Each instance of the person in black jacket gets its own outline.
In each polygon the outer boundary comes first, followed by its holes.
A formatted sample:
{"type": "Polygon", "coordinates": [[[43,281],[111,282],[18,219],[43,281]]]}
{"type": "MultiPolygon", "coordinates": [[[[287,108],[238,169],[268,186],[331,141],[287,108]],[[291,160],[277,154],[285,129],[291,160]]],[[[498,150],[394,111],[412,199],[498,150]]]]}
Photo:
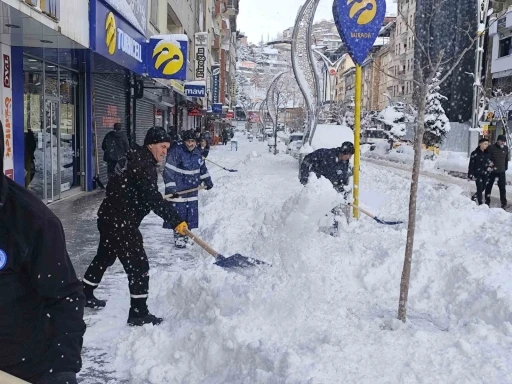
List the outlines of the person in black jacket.
{"type": "MultiPolygon", "coordinates": [[[[344,189],[349,183],[349,179],[351,175],[350,166],[350,160],[355,151],[352,142],[344,142],[341,147],[330,149],[319,149],[305,156],[301,164],[299,177],[300,181],[303,185],[307,184],[311,172],[315,173],[317,177],[323,176],[329,180],[337,192],[342,193],[346,200],[348,196],[348,191],[344,189]]],[[[333,229],[330,234],[337,237],[337,233],[339,224],[337,219],[342,213],[341,206],[334,208],[331,212],[333,215],[333,229]]]]}
{"type": "Polygon", "coordinates": [[[497,142],[493,145],[489,146],[488,151],[495,168],[490,174],[488,183],[485,192],[485,203],[490,206],[490,199],[493,186],[496,179],[498,179],[498,185],[500,193],[501,206],[504,210],[507,206],[506,185],[506,172],[508,169],[509,155],[509,151],[506,145],[506,137],[503,135],[498,135],[497,142]]]}
{"type": "Polygon", "coordinates": [[[83,279],[86,307],[97,308],[104,307],[106,302],[95,297],[93,291],[99,284],[107,268],[119,258],[128,277],[131,302],[128,320],[128,325],[159,324],[163,320],[149,313],[147,302],[149,284],[149,268],[148,259],[143,246],[143,239],[139,227],[143,219],[152,211],[161,217],[179,233],[185,235],[184,231],[188,226],[177,213],[171,202],[164,199],[157,186],[157,163],[165,159],[171,140],[163,128],[153,127],[147,133],[143,146],[134,150],[129,153],[127,165],[123,168],[118,164],[111,183],[107,186],[107,194],[98,211],[98,227],[100,234],[100,241],[97,254],[86,271],[83,279]]]}
{"type": "Polygon", "coordinates": [[[479,146],[471,153],[468,174],[468,179],[475,180],[477,190],[475,194],[473,195],[472,200],[477,200],[479,205],[483,205],[483,199],[482,195],[487,185],[489,175],[493,168],[493,163],[491,159],[491,156],[487,149],[489,145],[488,139],[484,138],[479,140],[479,146]]]}
{"type": "Polygon", "coordinates": [[[331,182],[336,191],[346,194],[344,186],[348,186],[350,174],[350,159],[354,153],[354,147],[352,143],[348,142],[344,142],[341,147],[330,149],[319,149],[305,156],[301,164],[299,177],[300,181],[303,185],[307,184],[310,172],[314,172],[318,177],[323,176],[331,182]]]}
{"type": "Polygon", "coordinates": [[[207,139],[204,137],[202,135],[198,143],[198,148],[201,152],[203,158],[205,159],[207,158],[209,154],[210,146],[208,143],[207,139]]]}
{"type": "Polygon", "coordinates": [[[114,130],[106,134],[102,143],[102,148],[104,152],[104,160],[107,164],[107,171],[109,178],[113,176],[115,171],[115,168],[118,162],[123,162],[126,158],[127,154],[129,150],[129,142],[126,133],[122,131],[122,127],[120,123],[114,123],[114,130]]]}
{"type": "Polygon", "coordinates": [[[76,374],[81,368],[81,352],[83,337],[86,328],[83,319],[84,304],[85,302],[81,284],[77,277],[67,252],[64,234],[60,220],[33,194],[3,175],[4,141],[3,127],[0,122],[0,370],[32,383],[43,384],[77,384],[76,374]]]}

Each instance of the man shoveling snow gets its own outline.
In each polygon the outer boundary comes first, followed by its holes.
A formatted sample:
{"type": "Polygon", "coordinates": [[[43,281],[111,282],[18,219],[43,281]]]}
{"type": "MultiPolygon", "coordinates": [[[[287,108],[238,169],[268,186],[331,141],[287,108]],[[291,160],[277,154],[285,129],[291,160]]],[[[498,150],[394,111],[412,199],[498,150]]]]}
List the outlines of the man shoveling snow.
{"type": "MultiPolygon", "coordinates": [[[[299,177],[301,184],[307,185],[310,173],[314,172],[318,177],[323,176],[331,182],[336,191],[343,194],[345,201],[348,196],[348,187],[351,174],[350,160],[355,152],[353,144],[347,141],[343,143],[341,147],[330,149],[319,149],[305,156],[301,164],[299,177]]],[[[335,218],[340,215],[340,205],[332,210],[334,217],[334,231],[332,235],[336,234],[338,227],[338,220],[335,218]]]]}

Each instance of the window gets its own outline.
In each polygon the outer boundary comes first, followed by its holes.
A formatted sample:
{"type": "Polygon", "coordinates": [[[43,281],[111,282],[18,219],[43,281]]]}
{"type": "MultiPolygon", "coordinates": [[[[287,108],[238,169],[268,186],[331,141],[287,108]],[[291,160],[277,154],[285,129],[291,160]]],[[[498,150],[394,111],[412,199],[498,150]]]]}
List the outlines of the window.
{"type": "Polygon", "coordinates": [[[502,57],[510,55],[512,53],[511,51],[512,41],[512,37],[508,37],[499,41],[499,56],[497,57],[502,57]]]}
{"type": "Polygon", "coordinates": [[[150,18],[150,22],[158,31],[158,0],[151,0],[151,7],[150,18]]]}

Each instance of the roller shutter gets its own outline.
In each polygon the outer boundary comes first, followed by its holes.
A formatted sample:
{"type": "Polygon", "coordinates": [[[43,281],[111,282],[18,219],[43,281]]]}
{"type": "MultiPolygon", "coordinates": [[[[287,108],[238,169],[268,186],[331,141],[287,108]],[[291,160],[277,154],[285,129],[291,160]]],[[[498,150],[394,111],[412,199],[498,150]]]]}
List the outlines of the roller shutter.
{"type": "Polygon", "coordinates": [[[122,74],[95,74],[93,80],[93,115],[98,137],[99,168],[100,180],[105,183],[108,180],[106,163],[103,160],[103,151],[101,147],[104,138],[107,133],[113,129],[113,125],[118,122],[122,124],[123,130],[128,133],[126,124],[127,120],[127,98],[128,80],[126,76],[122,74]]]}
{"type": "Polygon", "coordinates": [[[148,130],[154,126],[154,121],[155,117],[154,106],[153,102],[143,98],[136,100],[136,120],[135,125],[136,139],[136,143],[143,146],[144,139],[148,130]]]}

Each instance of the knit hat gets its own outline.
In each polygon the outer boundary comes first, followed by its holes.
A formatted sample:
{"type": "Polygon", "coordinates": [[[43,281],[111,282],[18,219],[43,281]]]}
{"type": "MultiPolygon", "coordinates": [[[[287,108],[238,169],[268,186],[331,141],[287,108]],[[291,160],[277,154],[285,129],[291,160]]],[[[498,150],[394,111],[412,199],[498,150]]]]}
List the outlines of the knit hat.
{"type": "Polygon", "coordinates": [[[159,127],[153,127],[148,130],[145,138],[144,143],[145,146],[153,144],[164,143],[164,142],[171,143],[171,139],[169,135],[163,128],[159,127]]]}
{"type": "Polygon", "coordinates": [[[340,153],[344,155],[353,155],[355,152],[354,145],[350,142],[346,141],[348,142],[344,142],[340,148],[340,153]]]}
{"type": "Polygon", "coordinates": [[[195,140],[196,138],[195,133],[191,130],[185,130],[187,131],[183,131],[181,135],[183,141],[191,140],[195,140]]]}
{"type": "Polygon", "coordinates": [[[506,136],[504,135],[499,135],[497,139],[497,141],[501,141],[506,142],[507,140],[506,141],[506,136]]]}

